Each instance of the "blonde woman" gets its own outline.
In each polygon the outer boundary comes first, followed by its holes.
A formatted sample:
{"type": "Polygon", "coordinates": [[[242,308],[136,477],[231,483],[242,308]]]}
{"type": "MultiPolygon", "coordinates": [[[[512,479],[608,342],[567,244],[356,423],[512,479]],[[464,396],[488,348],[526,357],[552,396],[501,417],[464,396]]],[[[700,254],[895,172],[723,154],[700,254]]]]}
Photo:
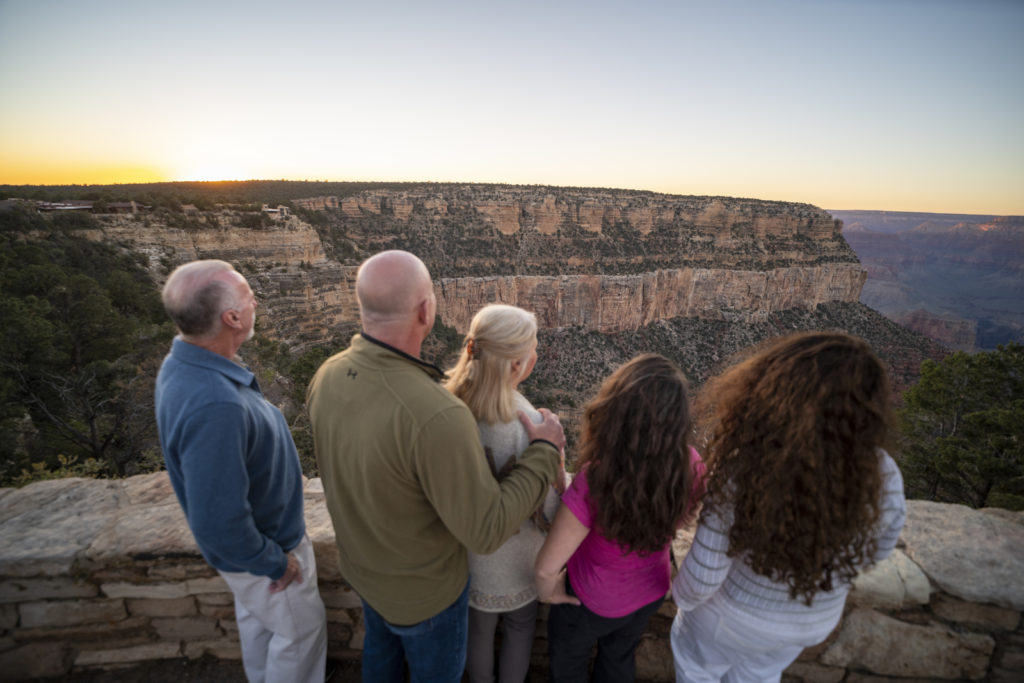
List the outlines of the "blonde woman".
{"type": "MultiPolygon", "coordinates": [[[[541,419],[540,413],[517,391],[517,386],[531,374],[537,359],[537,326],[534,314],[513,306],[496,304],[484,307],[474,317],[461,355],[455,367],[448,371],[447,388],[467,404],[477,421],[486,456],[496,478],[500,480],[515,466],[516,459],[530,443],[517,415],[520,410],[536,422],[541,419]]],[[[469,627],[466,671],[472,683],[494,681],[494,637],[500,615],[504,624],[498,675],[499,683],[520,683],[525,680],[529,667],[538,604],[532,566],[543,541],[546,528],[558,505],[560,491],[564,489],[564,473],[560,478],[560,489],[551,488],[541,509],[495,552],[489,555],[469,554],[469,627]]]]}

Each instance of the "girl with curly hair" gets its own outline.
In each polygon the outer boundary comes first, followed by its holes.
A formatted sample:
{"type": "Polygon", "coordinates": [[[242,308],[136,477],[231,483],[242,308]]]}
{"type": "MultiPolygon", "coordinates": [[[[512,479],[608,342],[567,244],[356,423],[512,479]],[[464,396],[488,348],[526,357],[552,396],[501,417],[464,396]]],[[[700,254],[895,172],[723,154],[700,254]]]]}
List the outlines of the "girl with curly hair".
{"type": "MultiPolygon", "coordinates": [[[[472,320],[464,348],[456,365],[450,370],[446,387],[466,404],[476,418],[486,457],[496,478],[500,480],[515,466],[517,457],[529,446],[529,439],[516,414],[522,410],[536,422],[542,421],[540,414],[516,389],[531,373],[537,360],[537,324],[534,314],[510,305],[487,305],[472,320]]],[[[564,490],[564,472],[559,486],[550,488],[544,506],[495,552],[488,555],[468,554],[470,575],[468,637],[466,671],[471,683],[494,681],[494,640],[500,615],[504,627],[497,679],[503,683],[522,683],[528,673],[538,605],[532,570],[534,561],[548,527],[543,514],[551,518],[557,508],[559,491],[564,490]]]]}
{"type": "Polygon", "coordinates": [[[906,517],[902,478],[896,464],[883,449],[889,423],[889,385],[884,368],[865,341],[847,334],[814,332],[792,335],[773,342],[704,387],[695,406],[699,427],[707,442],[708,490],[694,542],[671,588],[679,610],[670,632],[678,681],[779,681],[783,670],[807,647],[823,641],[839,622],[851,581],[861,569],[890,555],[906,517]]]}
{"type": "Polygon", "coordinates": [[[537,558],[535,571],[540,600],[553,603],[548,619],[550,681],[586,681],[589,656],[596,640],[598,647],[592,680],[618,683],[635,679],[635,650],[648,621],[661,605],[670,585],[670,544],[678,528],[693,519],[705,470],[699,455],[688,443],[691,427],[686,381],[681,371],[665,357],[649,353],[632,359],[608,377],[584,410],[578,473],[563,498],[550,533],[537,558]]]}

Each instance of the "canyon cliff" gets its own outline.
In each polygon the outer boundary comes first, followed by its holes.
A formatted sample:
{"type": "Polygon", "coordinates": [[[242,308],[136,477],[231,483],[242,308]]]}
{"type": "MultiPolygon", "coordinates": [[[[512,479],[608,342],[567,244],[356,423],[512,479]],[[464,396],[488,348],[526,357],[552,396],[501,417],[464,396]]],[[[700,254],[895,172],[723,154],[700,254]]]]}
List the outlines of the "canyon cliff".
{"type": "Polygon", "coordinates": [[[840,235],[840,223],[819,208],[801,204],[715,197],[681,197],[640,192],[492,186],[426,186],[420,189],[367,191],[352,197],[295,200],[296,206],[324,206],[327,218],[329,250],[341,261],[355,248],[371,253],[387,248],[403,248],[421,255],[438,278],[502,275],[628,275],[683,267],[742,270],[762,270],[790,267],[813,267],[827,263],[857,266],[856,256],[840,235]]]}
{"type": "MultiPolygon", "coordinates": [[[[804,204],[715,197],[688,197],[629,191],[469,185],[427,185],[408,188],[368,190],[346,197],[330,196],[292,200],[299,215],[279,217],[258,227],[243,227],[239,213],[222,209],[197,218],[168,220],[166,216],[102,216],[101,228],[88,236],[145,254],[158,283],[177,264],[196,258],[221,258],[233,263],[249,278],[259,298],[261,332],[299,351],[346,338],[359,328],[353,280],[360,261],[383,249],[406,249],[422,257],[434,277],[440,323],[462,335],[475,312],[486,303],[507,302],[537,313],[543,354],[551,365],[538,368],[532,390],[556,406],[570,408],[602,376],[637,352],[656,351],[672,357],[699,384],[734,353],[765,338],[799,329],[847,329],[868,338],[891,367],[898,389],[914,380],[921,359],[940,357],[944,351],[857,304],[867,274],[841,234],[842,224],[823,210],[804,204]],[[576,386],[567,396],[544,388],[576,386]]],[[[450,361],[451,346],[441,350],[440,365],[450,361]]]]}
{"type": "Polygon", "coordinates": [[[544,329],[575,328],[605,332],[632,330],[657,321],[685,317],[753,322],[766,319],[771,313],[796,307],[808,309],[829,301],[857,301],[866,275],[840,233],[840,224],[823,211],[807,205],[723,198],[675,197],[645,193],[466,186],[416,191],[371,191],[343,199],[328,197],[294,201],[295,205],[324,211],[316,229],[297,217],[286,217],[263,229],[239,228],[224,214],[208,228],[162,224],[156,216],[144,227],[133,217],[108,216],[94,238],[114,241],[147,254],[159,280],[170,265],[195,258],[220,257],[254,274],[275,334],[292,344],[357,318],[353,292],[354,270],[363,258],[382,249],[403,248],[422,256],[434,276],[442,321],[463,333],[477,308],[494,301],[518,305],[536,312],[544,329]]]}

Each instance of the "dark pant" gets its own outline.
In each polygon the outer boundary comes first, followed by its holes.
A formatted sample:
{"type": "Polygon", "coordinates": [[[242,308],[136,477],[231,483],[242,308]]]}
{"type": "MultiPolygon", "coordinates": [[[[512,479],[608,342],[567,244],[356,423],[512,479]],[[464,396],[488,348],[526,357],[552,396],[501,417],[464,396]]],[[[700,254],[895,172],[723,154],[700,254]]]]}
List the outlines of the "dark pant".
{"type": "Polygon", "coordinates": [[[411,683],[455,683],[460,680],[466,661],[468,613],[468,584],[453,604],[433,617],[408,627],[389,623],[363,599],[364,621],[366,631],[362,660],[362,680],[367,683],[401,683],[404,679],[403,659],[408,662],[411,683]]]}
{"type": "Polygon", "coordinates": [[[536,599],[522,607],[508,612],[498,613],[483,612],[469,607],[469,631],[466,670],[470,683],[490,683],[494,682],[494,644],[499,615],[503,624],[503,632],[497,679],[499,683],[523,683],[526,679],[530,665],[538,606],[536,599]]]}
{"type": "MultiPolygon", "coordinates": [[[[588,661],[595,641],[598,647],[592,679],[595,683],[621,683],[635,679],[635,650],[648,623],[663,601],[663,597],[623,617],[607,618],[594,613],[582,605],[557,604],[551,606],[548,621],[550,679],[551,683],[586,682],[588,661]]],[[[568,594],[575,595],[567,579],[566,588],[568,594]]]]}

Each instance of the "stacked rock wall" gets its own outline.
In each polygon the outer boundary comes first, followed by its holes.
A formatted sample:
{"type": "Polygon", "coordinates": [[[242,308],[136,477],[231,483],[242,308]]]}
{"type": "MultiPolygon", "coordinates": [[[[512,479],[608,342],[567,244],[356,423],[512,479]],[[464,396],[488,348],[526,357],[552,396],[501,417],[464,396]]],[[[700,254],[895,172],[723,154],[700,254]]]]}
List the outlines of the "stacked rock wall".
{"type": "MultiPolygon", "coordinates": [[[[120,480],[63,479],[37,483],[20,489],[0,489],[0,673],[3,680],[27,680],[156,660],[207,655],[240,658],[231,594],[222,579],[201,559],[164,472],[120,480]]],[[[1024,514],[995,510],[974,511],[960,506],[910,501],[907,526],[894,556],[857,580],[842,623],[825,643],[808,650],[787,670],[786,679],[812,682],[851,682],[949,680],[1021,681],[1024,676],[1024,630],[1021,625],[1024,593],[1024,514]]],[[[330,657],[359,658],[364,634],[360,600],[340,576],[333,533],[318,479],[306,482],[306,523],[317,556],[320,590],[327,608],[330,657]]],[[[638,651],[638,677],[653,681],[674,680],[668,634],[674,609],[668,601],[652,620],[638,651]]],[[[533,662],[542,666],[547,656],[544,623],[538,625],[533,662]]],[[[677,556],[684,554],[690,537],[684,533],[676,543],[677,556]]]]}

